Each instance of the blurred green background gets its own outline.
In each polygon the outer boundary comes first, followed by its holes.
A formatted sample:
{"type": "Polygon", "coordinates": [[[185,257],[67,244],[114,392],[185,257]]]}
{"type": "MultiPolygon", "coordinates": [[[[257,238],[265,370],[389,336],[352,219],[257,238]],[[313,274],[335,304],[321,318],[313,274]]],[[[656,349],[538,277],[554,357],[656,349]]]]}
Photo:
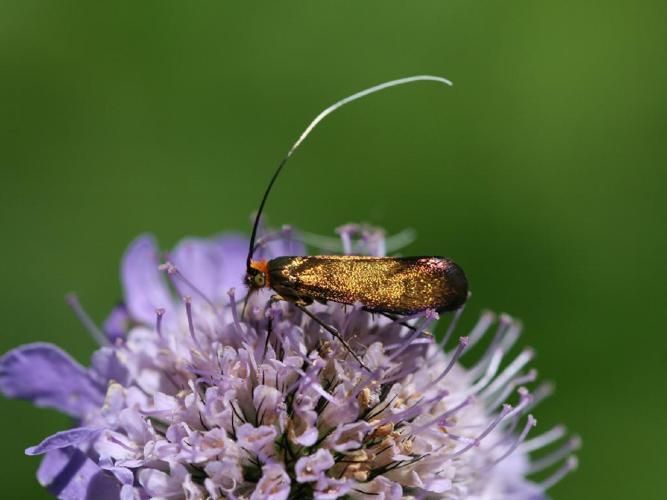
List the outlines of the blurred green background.
{"type": "MultiPolygon", "coordinates": [[[[269,221],[327,235],[346,221],[364,221],[383,226],[391,233],[410,226],[420,237],[404,253],[451,255],[465,268],[475,292],[466,317],[469,324],[483,307],[511,313],[525,320],[524,342],[536,347],[541,377],[557,381],[557,393],[536,410],[541,430],[561,421],[584,438],[579,471],[552,490],[554,498],[666,498],[660,471],[665,472],[667,343],[664,328],[667,125],[666,2],[490,0],[326,2],[52,2],[2,0],[0,6],[0,223],[2,234],[1,351],[34,340],[54,341],[85,363],[95,346],[63,301],[64,293],[75,289],[94,318],[101,321],[120,295],[118,263],[125,246],[140,232],[152,231],[166,249],[185,236],[249,229],[249,218],[277,162],[315,113],[342,96],[387,79],[425,72],[445,76],[456,82],[451,90],[428,82],[390,90],[340,111],[311,136],[279,181],[268,206],[269,221]]],[[[39,459],[23,456],[23,449],[69,424],[66,417],[19,402],[2,400],[2,476],[6,498],[47,498],[33,478],[39,459]]]]}

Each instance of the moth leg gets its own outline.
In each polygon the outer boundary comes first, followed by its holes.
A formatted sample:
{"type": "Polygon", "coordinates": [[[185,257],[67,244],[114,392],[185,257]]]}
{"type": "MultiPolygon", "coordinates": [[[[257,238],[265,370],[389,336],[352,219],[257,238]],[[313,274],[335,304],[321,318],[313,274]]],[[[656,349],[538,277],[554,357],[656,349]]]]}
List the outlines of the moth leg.
{"type": "Polygon", "coordinates": [[[370,370],[356,354],[351,348],[347,342],[345,341],[337,330],[331,326],[326,324],[313,313],[307,309],[307,307],[300,301],[295,301],[294,305],[299,309],[322,327],[333,336],[339,340],[345,348],[352,356],[365,370],[370,372],[370,370]]]}
{"type": "MultiPolygon", "coordinates": [[[[376,312],[379,314],[390,319],[407,328],[413,331],[417,331],[416,327],[404,321],[399,320],[398,316],[389,313],[381,312],[376,312]]],[[[433,337],[433,334],[429,332],[424,330],[421,334],[428,337],[433,337]]]]}
{"type": "Polygon", "coordinates": [[[286,301],[288,300],[284,297],[278,294],[274,294],[270,296],[269,301],[269,305],[271,305],[274,303],[282,301],[286,301]]]}
{"type": "Polygon", "coordinates": [[[314,301],[311,297],[298,297],[300,298],[294,300],[295,303],[298,303],[303,306],[307,306],[311,305],[314,301]]]}

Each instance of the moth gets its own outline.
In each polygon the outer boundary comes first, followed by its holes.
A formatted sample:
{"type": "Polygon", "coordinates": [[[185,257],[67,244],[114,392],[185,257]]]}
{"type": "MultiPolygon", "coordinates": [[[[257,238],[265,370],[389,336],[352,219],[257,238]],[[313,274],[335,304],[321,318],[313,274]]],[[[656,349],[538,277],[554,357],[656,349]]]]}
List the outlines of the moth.
{"type": "Polygon", "coordinates": [[[306,305],[316,301],[324,303],[329,301],[350,305],[358,303],[369,312],[403,315],[411,315],[430,309],[442,312],[458,309],[466,301],[468,293],[467,280],[462,269],[450,259],[436,256],[406,257],[378,257],[343,255],[319,255],[315,256],[286,256],[260,261],[251,260],[247,273],[246,281],[251,288],[271,287],[281,298],[306,305]]]}
{"type": "Polygon", "coordinates": [[[377,257],[345,255],[282,256],[268,260],[254,260],[259,221],[269,194],[276,180],[288,160],[318,123],[329,114],[344,105],[372,93],[391,87],[417,81],[429,80],[452,85],[447,79],[428,75],[421,75],[386,82],[353,94],[335,103],[324,110],[312,121],[279,164],[274,173],[262,198],[254,221],[247,258],[245,281],[250,293],[263,288],[271,288],[275,293],[274,299],[290,301],[342,341],[345,346],[354,355],[335,329],[319,320],[307,307],[315,301],[323,303],[360,304],[365,310],[391,317],[411,315],[431,309],[439,312],[452,311],[462,306],[468,298],[468,282],[462,269],[452,259],[436,256],[402,257],[377,257]]]}

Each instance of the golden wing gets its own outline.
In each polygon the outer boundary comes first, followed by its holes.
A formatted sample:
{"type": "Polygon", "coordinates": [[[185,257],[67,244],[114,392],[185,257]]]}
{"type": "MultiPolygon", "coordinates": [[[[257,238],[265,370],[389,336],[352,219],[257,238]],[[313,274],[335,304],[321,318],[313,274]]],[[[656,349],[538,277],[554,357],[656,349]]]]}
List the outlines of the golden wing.
{"type": "Polygon", "coordinates": [[[286,297],[330,301],[346,304],[360,303],[369,311],[408,315],[432,308],[440,312],[457,309],[466,301],[468,292],[467,280],[461,268],[452,261],[441,257],[399,257],[323,256],[308,256],[304,257],[279,257],[268,262],[270,286],[279,294],[286,297]]]}

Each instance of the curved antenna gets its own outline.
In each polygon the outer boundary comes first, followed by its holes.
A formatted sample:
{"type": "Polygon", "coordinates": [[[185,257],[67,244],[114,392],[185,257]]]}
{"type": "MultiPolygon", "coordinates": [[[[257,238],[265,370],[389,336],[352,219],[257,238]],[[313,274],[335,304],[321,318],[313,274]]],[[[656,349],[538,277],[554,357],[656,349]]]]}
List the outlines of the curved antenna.
{"type": "Polygon", "coordinates": [[[289,150],[285,157],[280,162],[273,175],[263,196],[254,222],[250,240],[249,249],[247,259],[247,268],[249,270],[253,254],[260,219],[265,203],[272,188],[277,178],[284,166],[292,155],[316,126],[328,115],[343,106],[351,102],[376,92],[392,87],[418,81],[433,81],[452,86],[452,82],[444,78],[430,75],[418,75],[389,81],[376,85],[353,94],[338,101],[321,112],[308,126],[289,150]]]}

